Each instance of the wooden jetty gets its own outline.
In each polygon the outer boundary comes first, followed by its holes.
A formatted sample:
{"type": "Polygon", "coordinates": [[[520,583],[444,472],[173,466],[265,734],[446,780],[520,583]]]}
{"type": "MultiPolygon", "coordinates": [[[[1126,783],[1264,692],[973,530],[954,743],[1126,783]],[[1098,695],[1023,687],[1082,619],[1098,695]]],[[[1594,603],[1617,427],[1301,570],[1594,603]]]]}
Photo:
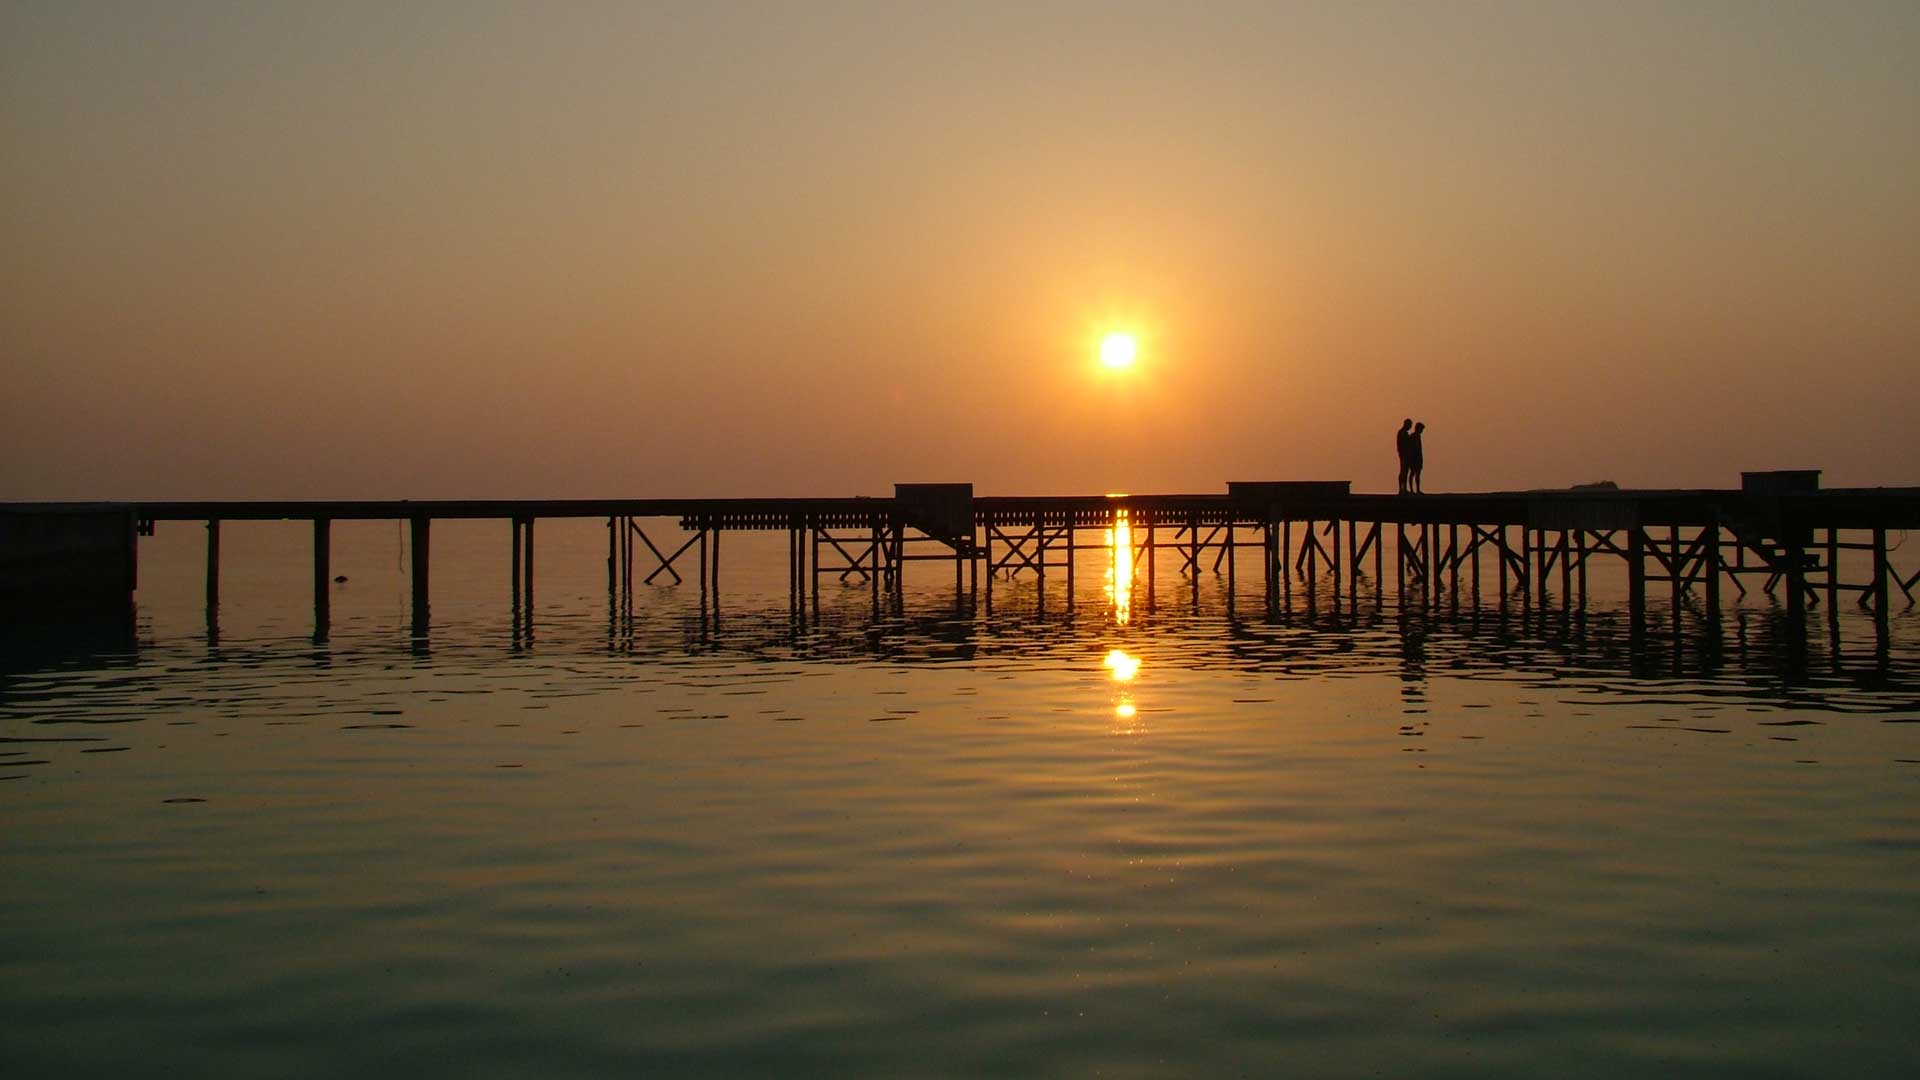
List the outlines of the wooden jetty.
{"type": "MultiPolygon", "coordinates": [[[[976,496],[969,484],[898,485],[892,497],[434,501],[168,502],[97,504],[0,504],[0,583],[32,584],[36,555],[15,553],[6,538],[62,515],[127,522],[126,535],[151,535],[158,522],[201,521],[207,530],[206,588],[210,615],[218,600],[221,524],[228,521],[303,520],[311,522],[316,633],[326,633],[333,521],[404,520],[410,524],[414,628],[424,633],[429,621],[432,522],[489,518],[510,523],[509,564],[515,620],[531,619],[536,521],[564,518],[606,520],[609,603],[630,610],[636,584],[684,583],[683,564],[692,559],[704,617],[721,609],[721,535],[741,531],[786,531],[789,542],[789,599],[796,617],[819,611],[822,580],[867,584],[876,616],[900,596],[909,562],[951,563],[956,601],[982,595],[990,609],[996,581],[1032,574],[1044,607],[1049,574],[1066,579],[1065,603],[1074,603],[1076,553],[1125,534],[1151,606],[1159,558],[1172,558],[1197,604],[1203,568],[1226,572],[1231,609],[1245,548],[1255,550],[1266,610],[1284,610],[1298,588],[1311,600],[1326,585],[1334,598],[1394,593],[1407,602],[1458,605],[1463,584],[1478,599],[1484,575],[1502,604],[1585,606],[1589,568],[1597,557],[1625,563],[1631,628],[1643,632],[1649,589],[1664,585],[1675,603],[1691,594],[1706,617],[1718,617],[1723,586],[1783,591],[1789,624],[1803,634],[1810,607],[1822,605],[1833,619],[1842,593],[1855,594],[1885,640],[1894,589],[1911,605],[1920,570],[1906,576],[1891,564],[1888,534],[1920,526],[1920,488],[1819,489],[1817,472],[1744,473],[1742,488],[1694,490],[1566,490],[1408,495],[1353,493],[1346,481],[1234,482],[1222,493],[1152,495],[976,496]],[[669,551],[645,531],[646,521],[674,518],[687,536],[669,551]],[[1846,576],[1842,552],[1867,552],[1865,573],[1846,576]]],[[[29,612],[28,589],[0,590],[13,611],[29,612]]],[[[114,579],[132,589],[132,555],[126,553],[114,579]]]]}

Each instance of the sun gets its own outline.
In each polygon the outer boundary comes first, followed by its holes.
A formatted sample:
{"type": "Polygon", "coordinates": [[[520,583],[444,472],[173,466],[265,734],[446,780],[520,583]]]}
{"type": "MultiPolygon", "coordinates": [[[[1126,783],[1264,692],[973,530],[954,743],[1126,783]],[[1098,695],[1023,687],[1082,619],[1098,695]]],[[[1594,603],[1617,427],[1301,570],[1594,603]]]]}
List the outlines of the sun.
{"type": "Polygon", "coordinates": [[[1116,370],[1128,368],[1135,363],[1137,355],[1137,343],[1133,335],[1121,332],[1112,332],[1103,337],[1099,346],[1099,361],[1107,368],[1116,370]]]}

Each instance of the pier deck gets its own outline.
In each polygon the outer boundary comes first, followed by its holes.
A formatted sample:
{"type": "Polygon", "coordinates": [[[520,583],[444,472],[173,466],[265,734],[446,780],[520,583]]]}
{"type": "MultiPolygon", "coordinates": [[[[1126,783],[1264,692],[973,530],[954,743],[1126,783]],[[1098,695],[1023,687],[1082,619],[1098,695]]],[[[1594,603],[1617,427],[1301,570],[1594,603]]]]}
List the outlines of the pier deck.
{"type": "MultiPolygon", "coordinates": [[[[1537,490],[1481,493],[1299,495],[1273,500],[1280,519],[1526,525],[1542,520],[1587,516],[1597,520],[1638,520],[1643,524],[1699,526],[1711,523],[1716,513],[1767,513],[1778,507],[1818,528],[1920,528],[1920,487],[1825,489],[1801,494],[1757,495],[1734,489],[1537,490]]],[[[85,509],[128,510],[141,521],[274,520],[518,519],[630,517],[706,521],[721,529],[782,529],[795,515],[832,523],[862,523],[894,513],[894,496],[858,497],[585,499],[577,500],[299,500],[0,504],[0,513],[85,509]]],[[[1169,520],[1175,514],[1198,513],[1207,524],[1251,519],[1259,514],[1225,493],[1058,496],[976,496],[971,501],[978,520],[1072,519],[1080,527],[1103,526],[1115,509],[1152,513],[1169,520]]]]}

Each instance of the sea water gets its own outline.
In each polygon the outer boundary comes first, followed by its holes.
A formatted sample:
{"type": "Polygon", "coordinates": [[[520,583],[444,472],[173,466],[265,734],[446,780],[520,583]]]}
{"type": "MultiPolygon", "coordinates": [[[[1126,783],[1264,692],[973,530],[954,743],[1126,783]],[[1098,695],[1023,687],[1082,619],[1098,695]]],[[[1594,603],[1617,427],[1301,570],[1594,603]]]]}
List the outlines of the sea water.
{"type": "Polygon", "coordinates": [[[826,577],[819,611],[789,608],[780,534],[726,537],[718,617],[693,582],[637,585],[631,605],[607,595],[604,523],[541,522],[532,609],[512,611],[506,524],[436,522],[430,623],[413,628],[404,537],[392,523],[335,523],[328,625],[316,634],[306,526],[226,523],[219,607],[205,610],[203,530],[170,522],[141,544],[141,585],[130,635],[12,634],[0,673],[0,1063],[6,1076],[1112,1075],[1117,1076],[1915,1076],[1920,1061],[1920,617],[1897,610],[1884,648],[1852,602],[1810,614],[1807,648],[1795,650],[1776,597],[1730,594],[1719,620],[1654,600],[1645,639],[1628,634],[1618,586],[1596,576],[1586,608],[1490,595],[1403,600],[1392,582],[1293,584],[1282,612],[1265,610],[1254,552],[1242,553],[1235,594],[1209,557],[1196,584],[1166,550],[1117,607],[1107,551],[1082,552],[1071,604],[1060,573],[956,597],[950,565],[912,563],[900,605],[875,617],[866,583],[826,577]]]}

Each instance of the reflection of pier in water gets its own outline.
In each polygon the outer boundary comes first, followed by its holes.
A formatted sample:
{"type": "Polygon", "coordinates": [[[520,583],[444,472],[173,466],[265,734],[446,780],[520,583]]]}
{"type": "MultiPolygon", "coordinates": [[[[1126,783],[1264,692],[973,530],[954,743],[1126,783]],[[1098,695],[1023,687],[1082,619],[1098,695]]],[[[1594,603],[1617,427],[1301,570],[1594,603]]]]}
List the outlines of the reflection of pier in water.
{"type": "MultiPolygon", "coordinates": [[[[383,502],[222,502],[95,505],[86,512],[125,515],[146,535],[161,522],[200,521],[207,529],[206,591],[210,618],[218,602],[222,521],[296,519],[312,522],[315,635],[328,633],[332,521],[374,518],[409,521],[414,630],[423,637],[430,626],[431,523],[438,519],[496,519],[511,525],[507,548],[515,626],[532,630],[536,523],[541,518],[605,518],[609,612],[631,613],[647,585],[694,584],[702,626],[718,627],[723,609],[722,536],[732,531],[786,532],[788,540],[788,617],[802,623],[820,617],[824,583],[864,585],[869,616],[877,621],[902,611],[910,565],[951,566],[954,608],[1016,600],[1044,616],[1050,604],[1071,611],[1080,602],[1079,557],[1088,547],[1115,552],[1104,592],[1120,618],[1175,602],[1196,611],[1210,575],[1230,616],[1385,604],[1391,597],[1397,610],[1478,610],[1484,602],[1523,618],[1552,611],[1577,620],[1587,611],[1589,571],[1601,561],[1625,569],[1628,642],[1638,648],[1649,634],[1648,598],[1663,593],[1677,642],[1685,615],[1709,626],[1721,619],[1723,587],[1746,594],[1750,585],[1781,597],[1785,641],[1800,650],[1814,609],[1824,608],[1829,634],[1838,632],[1840,600],[1851,594],[1869,616],[1883,651],[1896,589],[1911,604],[1920,569],[1907,576],[1891,562],[1888,535],[1920,524],[1920,488],[1818,490],[1816,473],[1748,474],[1742,490],[1562,491],[1399,496],[1350,493],[1345,482],[1235,483],[1223,494],[1038,497],[974,496],[970,484],[901,485],[887,498],[383,502]],[[663,518],[676,521],[684,536],[663,546],[646,530],[663,518]],[[1179,583],[1164,596],[1162,560],[1179,583]]],[[[4,515],[72,513],[77,507],[0,506],[4,515]]]]}
{"type": "Polygon", "coordinates": [[[1596,601],[1579,613],[1482,602],[1433,606],[1380,604],[1368,593],[1357,602],[1309,604],[1297,597],[1291,609],[1234,615],[1220,591],[1208,591],[1199,606],[1165,605],[1157,612],[1136,611],[1128,626],[1117,626],[1107,611],[1091,618],[1062,611],[1045,616],[1030,605],[987,613],[979,608],[902,610],[873,619],[863,608],[828,607],[820,618],[801,620],[779,611],[746,611],[730,616],[723,633],[695,614],[642,627],[616,620],[605,642],[618,655],[669,657],[684,652],[721,652],[766,660],[868,660],[912,664],[1012,663],[1091,670],[1116,646],[1151,659],[1155,668],[1190,664],[1293,678],[1313,678],[1375,672],[1422,684],[1431,676],[1504,679],[1529,672],[1570,691],[1589,684],[1617,692],[1622,676],[1657,687],[1684,681],[1692,693],[1721,693],[1777,702],[1785,694],[1804,707],[1823,708],[1817,687],[1835,687],[1885,698],[1890,710],[1920,708],[1920,685],[1909,665],[1894,665],[1888,649],[1863,645],[1847,652],[1837,636],[1811,651],[1791,635],[1783,607],[1730,606],[1721,619],[1685,623],[1683,632],[1633,634],[1625,604],[1596,601]]]}

